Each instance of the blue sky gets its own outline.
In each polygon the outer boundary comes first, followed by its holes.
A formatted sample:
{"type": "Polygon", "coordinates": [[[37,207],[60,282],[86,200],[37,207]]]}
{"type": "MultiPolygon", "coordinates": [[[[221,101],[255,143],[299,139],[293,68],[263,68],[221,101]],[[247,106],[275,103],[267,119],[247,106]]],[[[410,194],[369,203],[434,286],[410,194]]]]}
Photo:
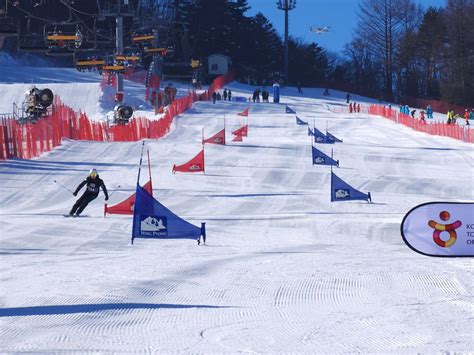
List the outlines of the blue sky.
{"type": "MultiPolygon", "coordinates": [[[[296,8],[289,12],[289,27],[290,35],[302,39],[306,42],[315,42],[326,49],[337,52],[342,51],[345,44],[351,41],[353,30],[357,23],[357,17],[356,12],[359,4],[359,0],[296,0],[296,8]],[[320,35],[308,32],[311,26],[329,26],[332,31],[320,35]]],[[[284,32],[284,12],[277,9],[276,0],[246,0],[251,8],[246,14],[251,17],[258,12],[262,12],[266,16],[276,29],[281,36],[284,32]]],[[[447,0],[415,0],[417,3],[422,5],[425,9],[431,6],[439,7],[445,5],[447,0]]]]}

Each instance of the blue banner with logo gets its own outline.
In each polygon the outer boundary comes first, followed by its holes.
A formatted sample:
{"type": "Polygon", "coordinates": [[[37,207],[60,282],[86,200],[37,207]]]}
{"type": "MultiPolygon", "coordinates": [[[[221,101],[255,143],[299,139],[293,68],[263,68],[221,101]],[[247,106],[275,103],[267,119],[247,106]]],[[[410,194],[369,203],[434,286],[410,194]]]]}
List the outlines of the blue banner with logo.
{"type": "Polygon", "coordinates": [[[308,136],[314,136],[314,133],[308,125],[308,136]]]}
{"type": "Polygon", "coordinates": [[[291,114],[296,114],[296,111],[288,106],[287,104],[285,107],[285,112],[291,114]]]}
{"type": "Polygon", "coordinates": [[[297,116],[296,117],[296,124],[299,125],[308,125],[308,123],[302,120],[297,116]]]}
{"type": "Polygon", "coordinates": [[[147,191],[137,184],[133,220],[132,239],[132,243],[135,238],[173,239],[194,239],[199,241],[201,236],[205,237],[205,225],[203,222],[200,228],[184,220],[176,215],[160,203],[147,191]]]}
{"type": "Polygon", "coordinates": [[[315,143],[324,144],[334,144],[335,142],[327,139],[326,135],[316,128],[314,126],[313,131],[314,135],[314,139],[315,143]]]}
{"type": "Polygon", "coordinates": [[[417,206],[409,211],[405,216],[401,225],[401,232],[404,242],[413,250],[421,254],[429,256],[446,257],[474,257],[474,203],[438,202],[431,202],[417,206]]]}
{"type": "Polygon", "coordinates": [[[327,131],[326,132],[326,139],[329,141],[337,143],[336,142],[342,143],[344,141],[336,137],[327,131]]]}
{"type": "Polygon", "coordinates": [[[339,166],[339,161],[337,161],[327,155],[313,146],[312,147],[312,161],[313,165],[326,165],[339,166]]]}
{"type": "Polygon", "coordinates": [[[351,200],[365,200],[371,203],[371,196],[370,192],[366,194],[354,188],[340,178],[335,174],[331,171],[331,202],[351,200]]]}

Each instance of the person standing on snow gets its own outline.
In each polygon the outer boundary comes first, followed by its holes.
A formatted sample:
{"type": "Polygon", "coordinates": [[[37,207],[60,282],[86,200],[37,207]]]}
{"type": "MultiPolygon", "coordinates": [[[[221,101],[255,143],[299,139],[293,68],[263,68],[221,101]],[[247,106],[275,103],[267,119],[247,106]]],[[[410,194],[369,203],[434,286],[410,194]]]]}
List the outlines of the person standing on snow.
{"type": "Polygon", "coordinates": [[[87,206],[90,202],[97,198],[101,187],[104,193],[106,202],[108,199],[108,193],[105,185],[103,180],[99,178],[98,171],[94,168],[90,170],[89,175],[83,182],[81,182],[73,194],[75,197],[85,184],[86,186],[86,190],[82,195],[76,202],[69,213],[69,216],[79,216],[82,212],[87,206]]]}
{"type": "Polygon", "coordinates": [[[433,119],[433,109],[431,105],[428,105],[426,110],[427,116],[427,118],[432,119],[433,119]]]}
{"type": "Polygon", "coordinates": [[[227,89],[225,89],[223,93],[223,100],[226,101],[227,99],[228,94],[227,93],[227,89]]]}
{"type": "Polygon", "coordinates": [[[228,91],[228,101],[232,101],[231,100],[232,93],[230,89],[228,91]]]}
{"type": "Polygon", "coordinates": [[[348,92],[346,95],[346,103],[350,103],[349,102],[351,98],[351,96],[348,92]]]}
{"type": "Polygon", "coordinates": [[[469,114],[468,109],[465,109],[464,117],[465,119],[466,125],[470,125],[469,120],[470,112],[469,114]]]}

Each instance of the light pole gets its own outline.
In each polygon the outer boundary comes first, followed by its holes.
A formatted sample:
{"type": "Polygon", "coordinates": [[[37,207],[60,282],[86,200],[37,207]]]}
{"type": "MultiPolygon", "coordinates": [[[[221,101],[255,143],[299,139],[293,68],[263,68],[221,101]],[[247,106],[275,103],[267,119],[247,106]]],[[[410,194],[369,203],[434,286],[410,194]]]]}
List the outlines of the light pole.
{"type": "Polygon", "coordinates": [[[285,85],[288,85],[288,12],[296,7],[296,0],[277,0],[277,3],[278,9],[283,10],[285,13],[285,37],[284,41],[285,51],[285,85]]]}

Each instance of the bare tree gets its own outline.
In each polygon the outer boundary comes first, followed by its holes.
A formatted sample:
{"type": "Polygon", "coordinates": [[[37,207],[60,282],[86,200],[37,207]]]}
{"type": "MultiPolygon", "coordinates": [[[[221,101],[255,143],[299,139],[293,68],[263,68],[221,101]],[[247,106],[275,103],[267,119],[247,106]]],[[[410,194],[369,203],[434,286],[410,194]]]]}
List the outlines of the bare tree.
{"type": "Polygon", "coordinates": [[[405,0],[362,0],[359,6],[358,14],[359,20],[356,32],[356,38],[363,42],[368,49],[381,64],[383,69],[383,76],[384,98],[390,100],[393,94],[394,64],[394,60],[396,52],[403,34],[402,7],[405,0]]]}

